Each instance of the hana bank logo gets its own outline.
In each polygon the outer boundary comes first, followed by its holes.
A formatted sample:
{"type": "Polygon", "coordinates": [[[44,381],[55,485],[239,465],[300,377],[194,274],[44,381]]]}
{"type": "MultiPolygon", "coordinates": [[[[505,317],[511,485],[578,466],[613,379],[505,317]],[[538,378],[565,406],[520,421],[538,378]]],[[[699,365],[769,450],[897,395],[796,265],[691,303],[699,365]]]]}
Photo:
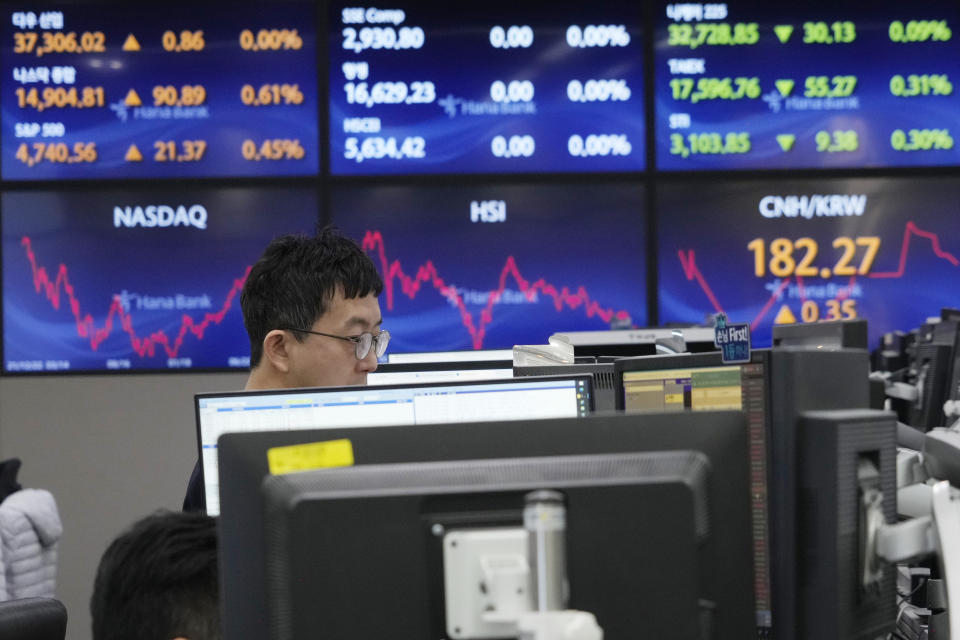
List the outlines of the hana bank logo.
{"type": "Polygon", "coordinates": [[[775,89],[762,96],[762,100],[767,103],[772,112],[779,113],[781,109],[781,104],[783,100],[783,96],[780,91],[775,89]]]}
{"type": "Polygon", "coordinates": [[[116,102],[109,104],[110,110],[114,111],[117,116],[121,122],[126,122],[128,118],[128,107],[122,99],[116,102]]]}
{"type": "Polygon", "coordinates": [[[438,105],[442,107],[449,118],[453,118],[457,115],[458,107],[462,101],[462,99],[456,97],[449,93],[446,97],[437,100],[438,105]]]}

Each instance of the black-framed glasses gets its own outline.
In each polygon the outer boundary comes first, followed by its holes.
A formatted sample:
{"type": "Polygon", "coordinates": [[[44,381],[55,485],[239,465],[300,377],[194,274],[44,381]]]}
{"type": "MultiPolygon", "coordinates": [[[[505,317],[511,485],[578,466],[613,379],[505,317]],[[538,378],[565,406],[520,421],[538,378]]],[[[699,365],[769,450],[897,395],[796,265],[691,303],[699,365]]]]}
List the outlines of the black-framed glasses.
{"type": "Polygon", "coordinates": [[[367,357],[373,346],[377,358],[382,357],[386,350],[390,339],[390,333],[386,330],[381,330],[377,335],[367,332],[352,336],[343,336],[303,329],[295,328],[288,328],[285,330],[316,335],[338,339],[351,342],[355,344],[355,354],[358,360],[362,360],[367,357]]]}

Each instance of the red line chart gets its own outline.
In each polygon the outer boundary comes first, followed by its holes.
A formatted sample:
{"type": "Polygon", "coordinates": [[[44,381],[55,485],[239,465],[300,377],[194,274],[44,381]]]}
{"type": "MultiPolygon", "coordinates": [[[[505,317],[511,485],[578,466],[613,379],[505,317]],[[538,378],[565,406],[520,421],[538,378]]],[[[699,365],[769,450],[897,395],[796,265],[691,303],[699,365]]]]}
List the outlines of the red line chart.
{"type": "Polygon", "coordinates": [[[523,277],[513,256],[508,256],[499,276],[498,287],[490,291],[486,306],[480,311],[478,320],[469,310],[455,287],[446,283],[431,260],[420,265],[412,276],[405,273],[399,260],[389,260],[383,236],[379,230],[367,230],[361,244],[364,251],[374,253],[380,265],[388,309],[393,309],[395,295],[399,283],[399,292],[411,299],[415,298],[424,284],[429,284],[442,296],[453,303],[460,315],[461,322],[470,334],[474,349],[482,349],[486,328],[492,320],[494,308],[506,289],[508,279],[513,279],[521,292],[531,301],[537,293],[552,297],[555,311],[582,309],[588,318],[597,316],[607,323],[613,318],[624,319],[629,317],[628,312],[604,307],[592,299],[584,287],[578,287],[575,291],[565,287],[559,289],[542,278],[531,282],[523,277]]]}
{"type": "Polygon", "coordinates": [[[875,272],[868,275],[872,278],[898,278],[903,276],[909,251],[911,236],[916,236],[928,239],[930,241],[932,250],[937,257],[946,260],[955,267],[960,266],[960,261],[953,255],[941,249],[939,237],[933,233],[919,229],[912,221],[908,221],[903,236],[900,259],[898,269],[892,272],[875,272]]]}
{"type": "MultiPolygon", "coordinates": [[[[955,267],[960,266],[960,260],[952,254],[942,249],[939,236],[932,232],[921,229],[912,221],[907,221],[904,230],[897,270],[885,272],[872,272],[867,277],[880,279],[899,278],[904,275],[911,246],[911,239],[915,237],[922,238],[929,241],[933,254],[938,258],[944,260],[955,267]]],[[[723,312],[722,307],[696,263],[695,249],[679,250],[677,253],[684,275],[688,281],[696,281],[716,312],[723,312]]],[[[793,278],[787,277],[780,281],[779,286],[772,294],[751,323],[751,330],[754,330],[765,317],[793,278]]],[[[856,283],[856,276],[851,276],[848,289],[856,283]]],[[[797,276],[797,283],[803,286],[803,280],[797,276]]],[[[840,294],[838,298],[845,299],[849,294],[840,294]]]]}
{"type": "Polygon", "coordinates": [[[691,280],[695,279],[713,306],[715,311],[718,313],[724,312],[722,308],[696,264],[695,257],[695,251],[691,249],[686,253],[682,250],[678,251],[678,256],[683,270],[687,280],[691,280]]]}
{"type": "Polygon", "coordinates": [[[133,318],[116,296],[112,301],[103,325],[98,327],[91,314],[83,312],[74,287],[70,281],[68,267],[61,263],[52,279],[45,267],[39,266],[30,238],[25,236],[20,240],[32,269],[34,288],[37,294],[43,294],[54,309],[59,310],[64,300],[75,319],[78,336],[89,340],[91,349],[95,351],[113,332],[116,318],[121,330],[128,334],[132,350],[140,357],[154,357],[158,346],[162,347],[169,358],[177,357],[188,331],[201,341],[206,330],[212,324],[219,324],[230,309],[236,296],[241,290],[251,267],[247,267],[242,277],[235,279],[220,309],[216,312],[205,313],[203,319],[198,322],[188,315],[182,315],[180,328],[173,340],[163,331],[156,331],[145,337],[138,336],[133,325],[133,318]]]}

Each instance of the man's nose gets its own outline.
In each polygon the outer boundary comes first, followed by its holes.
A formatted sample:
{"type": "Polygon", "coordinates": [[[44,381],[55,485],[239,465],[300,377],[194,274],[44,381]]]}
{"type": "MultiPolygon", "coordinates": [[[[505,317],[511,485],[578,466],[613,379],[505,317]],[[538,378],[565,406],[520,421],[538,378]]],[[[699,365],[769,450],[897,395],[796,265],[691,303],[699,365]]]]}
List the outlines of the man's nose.
{"type": "Polygon", "coordinates": [[[365,358],[359,360],[358,363],[359,370],[367,372],[372,372],[377,369],[378,363],[375,349],[371,347],[370,351],[365,358]]]}

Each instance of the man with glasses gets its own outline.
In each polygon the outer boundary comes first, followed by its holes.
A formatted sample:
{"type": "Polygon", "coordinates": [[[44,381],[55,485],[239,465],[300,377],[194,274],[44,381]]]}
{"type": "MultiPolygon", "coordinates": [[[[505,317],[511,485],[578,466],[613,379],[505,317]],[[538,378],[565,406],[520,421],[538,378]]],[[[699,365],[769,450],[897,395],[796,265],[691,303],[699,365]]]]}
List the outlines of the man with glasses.
{"type": "Polygon", "coordinates": [[[384,354],[390,335],[381,329],[382,318],[377,298],[383,288],[383,283],[371,259],[351,240],[325,228],[315,237],[283,236],[272,241],[248,275],[240,299],[245,324],[251,341],[251,372],[245,389],[265,389],[354,385],[366,384],[367,373],[376,370],[378,357],[384,354]]]}
{"type": "MultiPolygon", "coordinates": [[[[353,241],[326,227],[315,236],[289,235],[278,237],[271,242],[246,279],[240,299],[245,324],[251,343],[251,367],[245,390],[260,390],[284,388],[365,385],[368,373],[377,369],[377,359],[385,353],[390,336],[381,326],[382,318],[377,298],[384,287],[373,261],[353,241]]],[[[198,461],[191,477],[183,507],[185,511],[206,509],[198,461]]]]}

